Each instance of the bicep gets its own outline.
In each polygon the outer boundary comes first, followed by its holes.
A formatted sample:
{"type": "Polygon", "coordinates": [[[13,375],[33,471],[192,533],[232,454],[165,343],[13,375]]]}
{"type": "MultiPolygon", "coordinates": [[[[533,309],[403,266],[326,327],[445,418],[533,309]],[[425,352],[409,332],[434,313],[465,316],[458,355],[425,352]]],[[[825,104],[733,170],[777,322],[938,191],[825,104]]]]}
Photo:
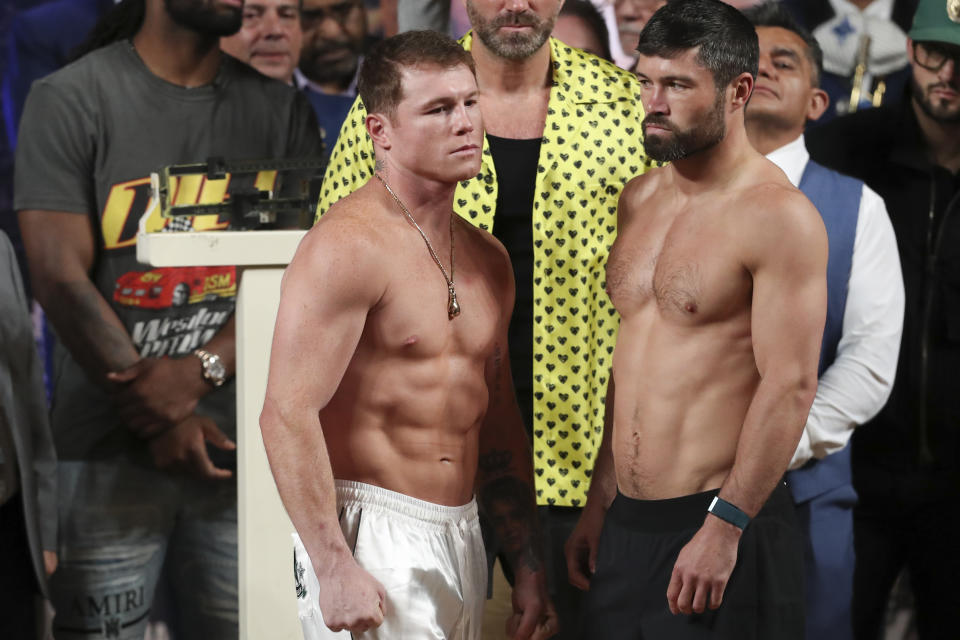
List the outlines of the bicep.
{"type": "Polygon", "coordinates": [[[488,390],[488,404],[483,426],[480,433],[480,447],[482,451],[500,448],[514,435],[523,434],[523,423],[516,396],[512,376],[508,336],[515,295],[512,267],[506,258],[501,294],[497,299],[500,305],[501,313],[499,317],[495,344],[485,366],[485,374],[488,390]]]}
{"type": "MultiPolygon", "coordinates": [[[[351,360],[363,330],[367,314],[376,298],[370,286],[343,256],[297,255],[284,276],[271,356],[267,395],[275,399],[284,398],[296,402],[297,406],[317,410],[322,409],[333,396],[351,360]]],[[[321,252],[331,248],[328,242],[326,247],[307,247],[305,253],[321,252]]]]}
{"type": "Polygon", "coordinates": [[[93,265],[98,240],[93,221],[97,206],[93,191],[93,167],[95,152],[95,126],[85,106],[85,101],[46,81],[37,81],[30,92],[20,128],[15,164],[14,207],[17,212],[31,271],[31,280],[40,283],[74,281],[87,278],[93,265]]]}
{"type": "Polygon", "coordinates": [[[25,210],[18,213],[19,223],[30,268],[32,280],[40,282],[69,281],[89,277],[96,253],[96,238],[89,216],[70,212],[39,210],[25,210]]]}
{"type": "Polygon", "coordinates": [[[496,299],[500,311],[497,321],[495,344],[485,363],[485,376],[490,397],[487,414],[488,418],[497,408],[498,404],[512,397],[513,389],[509,352],[508,335],[515,298],[515,287],[512,264],[505,250],[498,246],[497,255],[500,265],[497,277],[499,291],[496,299]]]}
{"type": "Polygon", "coordinates": [[[826,279],[827,250],[826,233],[819,216],[791,216],[779,231],[779,238],[761,238],[753,269],[753,290],[751,312],[751,332],[755,356],[759,372],[763,376],[772,364],[779,368],[791,363],[803,371],[816,368],[825,323],[827,294],[826,279]]]}
{"type": "Polygon", "coordinates": [[[42,80],[35,83],[27,99],[17,141],[14,178],[14,209],[77,212],[90,212],[98,209],[93,181],[98,132],[102,133],[102,125],[97,124],[90,112],[94,108],[87,104],[87,96],[77,96],[63,88],[42,80]]]}

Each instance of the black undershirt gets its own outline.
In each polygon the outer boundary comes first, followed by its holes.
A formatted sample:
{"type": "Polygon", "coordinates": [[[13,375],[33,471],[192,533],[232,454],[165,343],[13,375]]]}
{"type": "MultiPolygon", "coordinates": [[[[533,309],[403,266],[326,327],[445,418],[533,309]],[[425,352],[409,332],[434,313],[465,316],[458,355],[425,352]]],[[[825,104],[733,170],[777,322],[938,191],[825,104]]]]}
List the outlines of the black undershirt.
{"type": "Polygon", "coordinates": [[[507,249],[512,262],[516,286],[516,299],[509,331],[511,370],[522,415],[528,431],[533,427],[533,248],[532,215],[541,138],[521,140],[504,138],[486,134],[497,175],[498,193],[493,234],[507,249]]]}

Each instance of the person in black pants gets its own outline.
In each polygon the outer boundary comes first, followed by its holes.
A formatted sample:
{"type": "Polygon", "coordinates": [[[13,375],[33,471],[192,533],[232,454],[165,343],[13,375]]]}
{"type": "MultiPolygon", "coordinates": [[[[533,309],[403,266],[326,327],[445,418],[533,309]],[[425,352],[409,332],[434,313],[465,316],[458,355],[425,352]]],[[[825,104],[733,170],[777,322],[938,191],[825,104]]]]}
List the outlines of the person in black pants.
{"type": "Polygon", "coordinates": [[[606,406],[613,406],[612,424],[606,427],[586,506],[567,549],[571,582],[588,589],[583,638],[611,640],[707,639],[782,640],[804,638],[803,550],[794,504],[782,478],[799,440],[817,388],[817,368],[826,312],[827,235],[822,217],[783,172],[751,146],[744,125],[744,110],[758,72],[759,38],[748,19],[720,0],[674,0],[656,12],[639,37],[637,75],[643,91],[645,146],[650,157],[670,165],[629,181],[619,199],[618,234],[606,266],[607,288],[621,319],[606,406]]]}
{"type": "Polygon", "coordinates": [[[873,640],[879,637],[889,594],[896,577],[906,567],[915,594],[918,627],[921,639],[956,637],[956,613],[960,608],[960,550],[956,542],[960,529],[960,395],[955,376],[960,369],[960,90],[960,6],[940,0],[921,0],[907,42],[912,72],[910,90],[899,108],[880,108],[842,118],[810,132],[807,141],[813,159],[862,180],[884,197],[898,241],[906,294],[905,318],[896,380],[889,401],[877,417],[856,431],[852,439],[853,482],[860,501],[854,512],[855,570],[853,612],[856,639],[873,640]]]}

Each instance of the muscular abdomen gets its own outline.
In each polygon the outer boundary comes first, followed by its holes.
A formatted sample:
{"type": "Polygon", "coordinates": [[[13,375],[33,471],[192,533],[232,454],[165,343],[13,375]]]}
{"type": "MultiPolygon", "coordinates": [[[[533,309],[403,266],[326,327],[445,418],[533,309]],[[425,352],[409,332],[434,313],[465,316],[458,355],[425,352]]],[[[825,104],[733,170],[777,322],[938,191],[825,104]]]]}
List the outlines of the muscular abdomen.
{"type": "Polygon", "coordinates": [[[660,499],[682,496],[720,486],[733,464],[739,433],[748,407],[759,380],[752,352],[748,313],[709,324],[681,324],[665,319],[658,309],[651,305],[641,312],[623,319],[613,365],[616,393],[614,413],[614,454],[620,490],[631,498],[660,499]]]}
{"type": "Polygon", "coordinates": [[[483,373],[483,363],[464,357],[450,356],[419,358],[403,354],[363,353],[362,346],[344,377],[336,395],[320,415],[335,478],[369,483],[434,503],[455,506],[467,503],[473,494],[480,423],[487,407],[487,390],[483,373]]]}

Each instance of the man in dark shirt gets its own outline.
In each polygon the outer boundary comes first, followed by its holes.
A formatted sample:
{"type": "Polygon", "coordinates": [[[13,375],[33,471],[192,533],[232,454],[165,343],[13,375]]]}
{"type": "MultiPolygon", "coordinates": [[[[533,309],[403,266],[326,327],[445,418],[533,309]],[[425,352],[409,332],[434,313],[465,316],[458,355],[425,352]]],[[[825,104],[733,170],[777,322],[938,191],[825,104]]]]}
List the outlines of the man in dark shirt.
{"type": "Polygon", "coordinates": [[[912,75],[908,96],[899,107],[872,110],[842,118],[810,132],[807,139],[813,158],[864,181],[884,198],[897,236],[906,292],[905,319],[896,381],[887,405],[876,418],[856,431],[852,439],[853,481],[861,502],[855,510],[855,548],[857,559],[854,588],[854,621],[856,638],[877,638],[890,588],[903,567],[907,567],[914,592],[921,639],[955,635],[955,613],[960,605],[960,588],[955,577],[960,568],[960,553],[955,542],[960,528],[960,394],[954,377],[960,368],[960,144],[960,3],[943,0],[922,0],[915,16],[908,46],[912,75]]]}
{"type": "MultiPolygon", "coordinates": [[[[59,337],[52,419],[61,486],[70,488],[59,496],[61,564],[51,583],[57,638],[84,638],[97,633],[125,639],[142,637],[161,567],[166,561],[181,624],[176,637],[228,638],[237,636],[236,501],[231,440],[236,428],[233,313],[237,273],[234,267],[151,268],[135,260],[136,233],[188,228],[211,231],[227,227],[229,222],[210,215],[170,221],[151,205],[150,174],[166,165],[201,162],[216,155],[230,160],[319,155],[319,130],[303,95],[219,52],[219,38],[240,28],[240,4],[218,0],[128,0],[146,2],[141,24],[126,32],[136,34],[105,45],[33,85],[24,110],[17,149],[14,205],[19,215],[36,293],[59,337]]],[[[228,190],[227,181],[184,175],[171,190],[173,204],[220,202],[228,190]]],[[[260,175],[256,186],[270,190],[275,176],[260,175]]],[[[229,182],[232,191],[241,180],[235,176],[229,182]]]]}
{"type": "MultiPolygon", "coordinates": [[[[16,216],[12,208],[13,192],[13,164],[17,129],[29,88],[34,81],[53,72],[68,62],[76,49],[103,13],[113,6],[113,0],[34,0],[17,3],[23,8],[12,16],[5,39],[0,35],[6,56],[5,65],[0,83],[0,105],[3,130],[0,134],[0,227],[11,239],[24,280],[24,284],[28,297],[32,297],[26,266],[26,262],[16,216]]],[[[4,63],[0,53],[0,67],[4,63]]]]}

